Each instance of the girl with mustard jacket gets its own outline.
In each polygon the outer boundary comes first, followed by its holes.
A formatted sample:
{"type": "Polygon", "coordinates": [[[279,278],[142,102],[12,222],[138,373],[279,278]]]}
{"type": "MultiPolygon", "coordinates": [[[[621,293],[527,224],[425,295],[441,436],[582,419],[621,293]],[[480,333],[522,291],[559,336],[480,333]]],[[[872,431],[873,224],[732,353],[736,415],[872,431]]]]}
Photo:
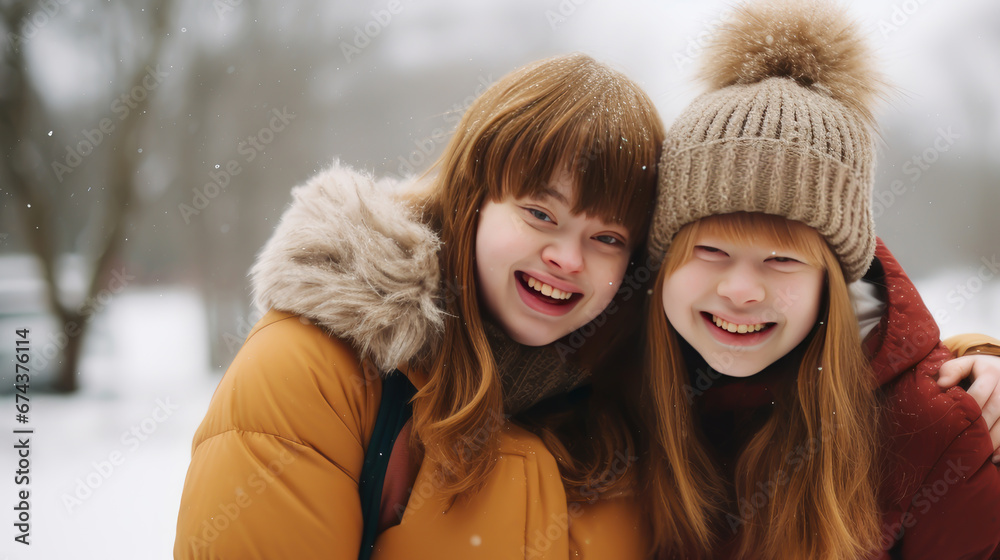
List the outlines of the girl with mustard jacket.
{"type": "Polygon", "coordinates": [[[257,304],[269,311],[255,327],[220,384],[196,437],[181,504],[174,554],[178,558],[358,558],[363,528],[358,485],[386,381],[404,376],[415,389],[412,417],[395,442],[381,497],[379,531],[372,558],[642,558],[649,544],[649,531],[625,492],[634,461],[627,424],[612,406],[590,406],[591,430],[579,446],[543,445],[541,437],[506,420],[542,400],[592,382],[603,350],[613,346],[614,324],[627,316],[620,288],[630,263],[643,244],[655,191],[656,165],[663,138],[662,122],[648,97],[629,79],[581,54],[541,61],[502,78],[467,110],[428,184],[399,191],[336,164],[294,191],[295,200],[251,270],[257,304]]]}

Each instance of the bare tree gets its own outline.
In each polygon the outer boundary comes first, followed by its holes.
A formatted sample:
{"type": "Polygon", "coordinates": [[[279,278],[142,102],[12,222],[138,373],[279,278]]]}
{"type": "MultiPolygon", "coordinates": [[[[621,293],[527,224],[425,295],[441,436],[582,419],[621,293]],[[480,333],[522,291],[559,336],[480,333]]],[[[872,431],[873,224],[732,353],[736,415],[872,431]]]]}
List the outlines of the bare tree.
{"type": "MultiPolygon", "coordinates": [[[[44,162],[49,160],[46,149],[37,142],[40,125],[53,120],[41,98],[38,86],[33,80],[23,43],[23,36],[31,34],[28,26],[33,25],[29,10],[32,5],[37,13],[44,9],[41,3],[20,1],[0,3],[0,17],[7,39],[0,67],[0,177],[25,211],[20,214],[22,230],[28,246],[41,262],[49,304],[63,330],[58,340],[64,341],[63,358],[52,389],[58,392],[72,392],[78,389],[77,373],[81,347],[92,310],[67,304],[60,295],[56,266],[57,258],[64,251],[62,231],[71,221],[64,219],[57,201],[60,189],[55,176],[44,162]]],[[[144,121],[138,118],[122,120],[104,142],[111,146],[111,156],[99,179],[106,195],[97,218],[102,222],[96,230],[104,232],[87,254],[88,261],[95,263],[84,283],[84,302],[93,301],[122,247],[127,219],[132,211],[139,164],[134,147],[144,121]]],[[[172,4],[170,0],[160,0],[143,11],[148,39],[148,50],[126,67],[123,57],[115,56],[115,71],[130,88],[142,87],[151,67],[155,67],[163,48],[172,4]]],[[[139,112],[150,103],[151,91],[140,100],[131,100],[139,112]]],[[[114,34],[115,25],[106,25],[105,32],[114,34]]],[[[68,175],[65,180],[74,182],[74,175],[68,175]]],[[[103,9],[114,10],[118,6],[112,5],[103,9]]]]}

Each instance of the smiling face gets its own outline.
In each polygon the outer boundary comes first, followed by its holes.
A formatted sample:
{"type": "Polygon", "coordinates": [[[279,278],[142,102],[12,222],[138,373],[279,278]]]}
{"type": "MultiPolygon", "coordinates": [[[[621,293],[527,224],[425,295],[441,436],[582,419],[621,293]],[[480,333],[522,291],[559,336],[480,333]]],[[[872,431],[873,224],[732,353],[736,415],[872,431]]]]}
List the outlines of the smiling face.
{"type": "Polygon", "coordinates": [[[788,243],[777,244],[761,240],[750,241],[701,229],[694,232],[690,257],[665,279],[662,295],[663,309],[671,325],[716,371],[734,377],[747,377],[758,373],[788,353],[807,337],[817,322],[824,282],[825,272],[807,252],[788,247],[788,243]]]}
{"type": "Polygon", "coordinates": [[[565,173],[552,181],[547,194],[538,197],[508,198],[501,201],[484,203],[480,211],[476,242],[476,269],[480,298],[491,315],[515,342],[531,346],[541,346],[555,341],[589,322],[608,306],[618,289],[630,257],[629,231],[626,227],[583,214],[573,214],[574,192],[572,181],[565,173]]]}

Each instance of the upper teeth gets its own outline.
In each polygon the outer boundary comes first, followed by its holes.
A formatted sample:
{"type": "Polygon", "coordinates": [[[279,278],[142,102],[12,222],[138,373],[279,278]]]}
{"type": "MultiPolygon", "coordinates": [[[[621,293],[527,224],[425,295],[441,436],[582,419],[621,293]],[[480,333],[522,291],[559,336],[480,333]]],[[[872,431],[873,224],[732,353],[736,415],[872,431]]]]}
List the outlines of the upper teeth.
{"type": "Polygon", "coordinates": [[[531,276],[525,275],[527,278],[527,284],[532,288],[546,296],[556,299],[568,299],[573,295],[572,292],[565,292],[551,286],[531,276]]]}
{"type": "Polygon", "coordinates": [[[737,324],[728,322],[712,314],[712,319],[715,325],[731,333],[750,333],[759,331],[765,328],[766,324],[737,324]]]}

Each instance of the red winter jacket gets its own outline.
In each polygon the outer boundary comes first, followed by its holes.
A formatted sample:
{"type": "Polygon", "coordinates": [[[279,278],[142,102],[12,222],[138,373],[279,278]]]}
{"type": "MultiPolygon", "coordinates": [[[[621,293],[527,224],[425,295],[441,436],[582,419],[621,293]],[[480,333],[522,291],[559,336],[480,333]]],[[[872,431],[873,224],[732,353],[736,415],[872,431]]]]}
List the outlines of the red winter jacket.
{"type": "MultiPolygon", "coordinates": [[[[882,299],[887,305],[879,325],[864,341],[882,395],[882,476],[879,492],[882,521],[882,547],[877,559],[901,558],[907,560],[1000,559],[1000,469],[989,461],[994,449],[978,403],[960,387],[943,390],[935,382],[940,366],[953,355],[940,341],[938,327],[909,279],[886,247],[879,240],[874,264],[865,279],[883,288],[882,299]]],[[[768,374],[762,373],[747,379],[720,378],[700,398],[703,429],[724,463],[731,464],[740,446],[735,427],[761,407],[771,402],[768,374]]],[[[719,553],[723,558],[737,544],[730,540],[719,553]]]]}
{"type": "Polygon", "coordinates": [[[939,367],[952,356],[940,341],[938,327],[914,287],[890,252],[880,241],[876,253],[877,263],[868,277],[883,271],[887,309],[878,328],[867,341],[872,352],[872,366],[885,398],[883,415],[885,476],[880,489],[881,497],[883,558],[932,559],[1000,558],[1000,469],[990,462],[993,446],[979,404],[961,388],[940,389],[935,381],[939,367]]]}

